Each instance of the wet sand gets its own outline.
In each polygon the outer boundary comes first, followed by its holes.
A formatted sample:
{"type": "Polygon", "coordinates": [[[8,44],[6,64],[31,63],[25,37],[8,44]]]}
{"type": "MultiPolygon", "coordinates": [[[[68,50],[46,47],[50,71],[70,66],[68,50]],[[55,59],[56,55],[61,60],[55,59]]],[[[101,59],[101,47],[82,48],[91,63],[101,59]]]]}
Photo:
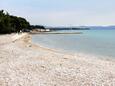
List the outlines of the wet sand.
{"type": "Polygon", "coordinates": [[[31,35],[27,34],[28,33],[24,33],[22,34],[16,34],[4,35],[0,35],[0,86],[115,86],[115,61],[109,60],[104,60],[97,58],[93,58],[89,56],[80,54],[73,55],[65,54],[58,52],[54,50],[41,47],[36,45],[31,42],[31,35]]]}

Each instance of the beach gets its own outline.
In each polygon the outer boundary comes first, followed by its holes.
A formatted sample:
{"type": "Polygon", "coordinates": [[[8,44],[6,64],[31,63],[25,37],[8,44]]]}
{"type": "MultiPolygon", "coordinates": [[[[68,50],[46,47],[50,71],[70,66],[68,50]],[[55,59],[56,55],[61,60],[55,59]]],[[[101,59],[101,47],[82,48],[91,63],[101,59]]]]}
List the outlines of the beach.
{"type": "Polygon", "coordinates": [[[31,35],[27,33],[23,33],[21,34],[16,34],[0,35],[0,86],[115,86],[115,60],[99,59],[98,57],[92,58],[90,56],[86,55],[79,54],[73,55],[57,52],[57,51],[36,45],[31,42],[31,35]]]}

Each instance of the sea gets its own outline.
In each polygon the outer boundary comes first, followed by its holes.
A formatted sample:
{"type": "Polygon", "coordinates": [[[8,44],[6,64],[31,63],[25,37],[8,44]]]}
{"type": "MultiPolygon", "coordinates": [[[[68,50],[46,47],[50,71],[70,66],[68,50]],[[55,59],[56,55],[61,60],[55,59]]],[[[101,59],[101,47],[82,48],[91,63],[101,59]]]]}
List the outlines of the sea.
{"type": "Polygon", "coordinates": [[[37,34],[32,36],[32,39],[33,43],[38,44],[45,47],[57,50],[62,51],[65,53],[69,53],[73,54],[80,53],[93,55],[103,57],[110,58],[114,58],[115,60],[115,30],[63,30],[59,31],[55,31],[60,33],[62,32],[66,33],[71,32],[82,32],[82,34],[37,34]]]}

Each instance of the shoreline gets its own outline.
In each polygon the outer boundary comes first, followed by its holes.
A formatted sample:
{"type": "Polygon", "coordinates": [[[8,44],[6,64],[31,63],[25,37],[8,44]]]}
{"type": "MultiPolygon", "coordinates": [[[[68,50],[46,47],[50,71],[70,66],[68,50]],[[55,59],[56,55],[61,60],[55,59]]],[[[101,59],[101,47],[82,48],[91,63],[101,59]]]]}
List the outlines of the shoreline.
{"type": "MultiPolygon", "coordinates": [[[[74,52],[66,51],[59,49],[50,48],[46,47],[43,46],[38,43],[30,42],[37,47],[40,47],[44,49],[52,51],[56,53],[67,54],[73,56],[80,55],[78,56],[89,58],[87,57],[93,57],[93,59],[96,58],[94,59],[106,60],[104,61],[108,60],[111,61],[115,61],[115,58],[113,57],[106,56],[93,54],[88,53],[76,52],[77,53],[74,52]]],[[[29,34],[29,35],[33,36],[31,35],[37,35],[35,34],[29,34]]],[[[40,36],[42,34],[41,32],[40,36]]],[[[39,35],[39,34],[38,33],[38,35],[39,35]]],[[[32,42],[32,39],[31,40],[32,42]]],[[[92,58],[90,58],[90,59],[91,59],[92,58]]]]}
{"type": "Polygon", "coordinates": [[[27,33],[21,33],[23,34],[15,35],[17,34],[5,35],[0,36],[0,85],[3,86],[18,86],[16,85],[25,86],[106,86],[104,85],[114,86],[115,84],[115,61],[106,60],[95,58],[91,58],[91,56],[83,55],[80,54],[72,55],[58,52],[49,48],[48,49],[44,47],[34,44],[31,39],[31,35],[27,33]]]}
{"type": "Polygon", "coordinates": [[[70,33],[66,32],[31,32],[29,33],[34,35],[35,34],[44,34],[42,35],[47,34],[69,34],[67,35],[72,34],[84,34],[81,32],[68,32],[70,33]]]}

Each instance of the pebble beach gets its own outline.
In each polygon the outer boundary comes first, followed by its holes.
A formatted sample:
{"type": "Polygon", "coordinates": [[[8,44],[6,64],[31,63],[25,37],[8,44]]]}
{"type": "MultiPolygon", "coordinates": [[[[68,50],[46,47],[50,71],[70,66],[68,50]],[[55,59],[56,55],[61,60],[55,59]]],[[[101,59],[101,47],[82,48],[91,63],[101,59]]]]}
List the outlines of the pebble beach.
{"type": "Polygon", "coordinates": [[[108,60],[96,58],[91,58],[90,56],[79,54],[74,55],[59,53],[61,52],[57,52],[54,50],[45,48],[38,45],[33,44],[31,41],[31,35],[27,33],[24,33],[20,34],[16,34],[0,35],[0,86],[115,86],[115,60],[108,60]]]}

